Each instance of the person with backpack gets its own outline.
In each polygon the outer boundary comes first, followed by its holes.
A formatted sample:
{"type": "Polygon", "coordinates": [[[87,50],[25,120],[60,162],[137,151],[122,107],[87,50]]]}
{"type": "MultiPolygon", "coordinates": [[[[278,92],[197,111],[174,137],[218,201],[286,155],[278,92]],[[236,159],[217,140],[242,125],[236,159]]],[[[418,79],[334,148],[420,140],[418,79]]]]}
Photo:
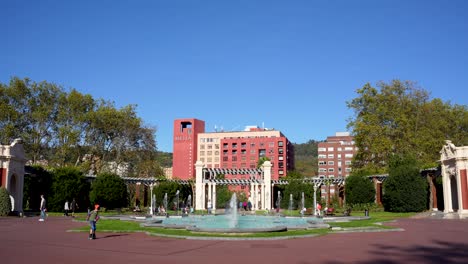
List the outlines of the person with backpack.
{"type": "Polygon", "coordinates": [[[96,204],[94,210],[89,213],[86,220],[89,221],[90,226],[89,239],[91,240],[96,239],[96,224],[100,217],[99,216],[99,206],[100,205],[96,204]]]}

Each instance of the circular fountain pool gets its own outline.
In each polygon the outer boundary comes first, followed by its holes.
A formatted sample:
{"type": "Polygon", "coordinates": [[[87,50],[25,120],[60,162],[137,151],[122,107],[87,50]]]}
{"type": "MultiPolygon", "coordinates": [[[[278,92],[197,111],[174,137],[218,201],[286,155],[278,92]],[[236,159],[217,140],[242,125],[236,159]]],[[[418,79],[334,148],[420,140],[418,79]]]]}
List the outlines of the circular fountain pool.
{"type": "Polygon", "coordinates": [[[204,232],[238,233],[276,232],[291,230],[315,228],[320,227],[325,227],[323,220],[313,217],[303,217],[305,218],[295,217],[267,216],[249,215],[240,215],[233,219],[232,215],[213,215],[195,216],[161,218],[157,217],[148,220],[145,226],[154,226],[170,228],[183,228],[191,231],[204,232]]]}

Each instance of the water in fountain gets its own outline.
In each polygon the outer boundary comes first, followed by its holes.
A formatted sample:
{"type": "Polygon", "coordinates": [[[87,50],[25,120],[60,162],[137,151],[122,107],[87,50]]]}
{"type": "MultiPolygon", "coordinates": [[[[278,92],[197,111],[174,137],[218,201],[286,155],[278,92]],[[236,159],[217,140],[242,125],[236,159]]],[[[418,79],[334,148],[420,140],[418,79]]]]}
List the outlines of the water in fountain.
{"type": "Polygon", "coordinates": [[[305,203],[304,192],[302,192],[301,195],[301,200],[300,209],[301,215],[304,215],[305,211],[305,203]]]}
{"type": "Polygon", "coordinates": [[[156,198],[154,193],[152,196],[151,206],[150,210],[151,210],[150,214],[153,215],[154,215],[154,213],[156,209],[156,198]]]}
{"type": "Polygon", "coordinates": [[[186,201],[186,206],[187,212],[186,210],[187,215],[190,211],[191,207],[191,199],[192,199],[190,194],[189,194],[186,201]]]}
{"type": "Polygon", "coordinates": [[[167,207],[168,205],[168,199],[167,194],[166,192],[163,199],[163,203],[164,209],[167,213],[168,209],[167,207]]]}
{"type": "Polygon", "coordinates": [[[302,210],[305,206],[305,203],[304,192],[302,192],[301,203],[301,208],[302,210]]]}
{"type": "Polygon", "coordinates": [[[233,193],[229,205],[229,214],[227,214],[229,226],[229,228],[234,228],[238,227],[238,222],[237,203],[237,198],[236,193],[233,193]]]}
{"type": "Polygon", "coordinates": [[[278,212],[280,211],[281,201],[281,194],[279,190],[278,192],[277,202],[276,207],[277,205],[276,211],[278,212]]]}
{"type": "Polygon", "coordinates": [[[176,192],[176,198],[175,200],[176,206],[175,205],[176,210],[178,216],[179,213],[179,196],[180,192],[178,189],[176,192]]]}
{"type": "Polygon", "coordinates": [[[288,207],[289,213],[291,216],[291,211],[293,208],[293,196],[294,195],[290,194],[289,206],[288,207]]]}

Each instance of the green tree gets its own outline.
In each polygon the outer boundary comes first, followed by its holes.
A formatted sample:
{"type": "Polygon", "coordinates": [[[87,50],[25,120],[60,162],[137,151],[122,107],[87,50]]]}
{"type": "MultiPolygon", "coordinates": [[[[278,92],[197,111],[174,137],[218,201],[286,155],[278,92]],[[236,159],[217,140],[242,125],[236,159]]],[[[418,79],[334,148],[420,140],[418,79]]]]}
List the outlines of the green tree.
{"type": "Polygon", "coordinates": [[[383,186],[384,193],[383,196],[383,204],[386,211],[395,212],[418,212],[426,210],[428,207],[428,183],[420,174],[420,170],[416,160],[412,155],[396,155],[391,157],[389,169],[389,177],[384,181],[383,186]]]}
{"type": "Polygon", "coordinates": [[[86,145],[87,133],[89,132],[90,120],[89,116],[94,110],[96,104],[91,95],[82,94],[73,88],[69,93],[63,93],[59,95],[58,102],[57,125],[54,132],[55,140],[55,151],[52,156],[53,161],[63,166],[67,164],[72,164],[78,166],[82,158],[86,153],[87,150],[86,145]]]}
{"type": "MultiPolygon", "coordinates": [[[[229,186],[225,185],[217,185],[216,188],[216,204],[217,208],[225,208],[226,204],[231,200],[233,193],[229,188],[229,186]]],[[[221,174],[217,175],[216,179],[225,179],[225,175],[224,174],[221,174]]],[[[239,195],[237,195],[239,201],[239,197],[242,197],[239,192],[239,195]]],[[[244,196],[245,198],[245,193],[244,196]]]]}
{"type": "Polygon", "coordinates": [[[353,174],[353,175],[347,177],[345,187],[346,197],[346,201],[348,205],[352,206],[358,204],[374,203],[375,197],[375,190],[374,186],[367,176],[353,174]]]}
{"type": "Polygon", "coordinates": [[[126,207],[128,204],[128,197],[127,188],[123,179],[116,174],[106,173],[100,173],[93,182],[91,186],[91,191],[89,195],[90,200],[92,204],[97,204],[108,209],[112,209],[126,207]]]}
{"type": "Polygon", "coordinates": [[[83,210],[85,205],[89,204],[88,196],[89,190],[89,184],[81,171],[75,167],[63,167],[61,168],[57,168],[52,172],[53,176],[52,178],[53,180],[52,184],[51,193],[47,202],[47,209],[51,211],[63,211],[64,205],[67,200],[70,202],[74,197],[83,210]]]}
{"type": "Polygon", "coordinates": [[[270,161],[270,158],[269,157],[263,156],[264,157],[260,157],[257,162],[257,168],[261,168],[264,162],[266,161],[270,161]]]}
{"type": "Polygon", "coordinates": [[[357,90],[358,96],[347,103],[348,107],[354,110],[355,116],[349,120],[348,126],[353,132],[358,150],[353,162],[353,168],[358,169],[372,170],[376,172],[386,172],[388,168],[388,161],[391,156],[407,153],[411,153],[424,164],[433,164],[439,157],[439,152],[445,139],[454,139],[456,145],[468,143],[468,112],[466,106],[459,106],[441,102],[440,99],[429,100],[429,93],[418,87],[414,82],[394,80],[389,84],[382,82],[378,83],[376,88],[368,84],[357,90]]]}
{"type": "Polygon", "coordinates": [[[289,208],[290,198],[292,193],[293,209],[297,209],[302,199],[302,192],[304,195],[305,207],[313,207],[313,186],[307,183],[304,183],[302,179],[290,179],[288,185],[285,186],[283,194],[281,200],[281,208],[289,208]]]}
{"type": "Polygon", "coordinates": [[[10,213],[12,208],[11,201],[9,196],[10,196],[9,192],[4,187],[0,187],[0,216],[6,216],[10,213]]]}

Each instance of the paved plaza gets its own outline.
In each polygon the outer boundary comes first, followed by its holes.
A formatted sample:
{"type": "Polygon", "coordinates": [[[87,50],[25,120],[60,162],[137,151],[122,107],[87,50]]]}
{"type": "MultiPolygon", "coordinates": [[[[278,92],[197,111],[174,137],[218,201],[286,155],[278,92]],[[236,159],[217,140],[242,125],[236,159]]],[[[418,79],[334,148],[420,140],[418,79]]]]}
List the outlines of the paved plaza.
{"type": "Polygon", "coordinates": [[[87,240],[87,233],[67,232],[67,230],[86,225],[86,223],[74,222],[68,217],[50,217],[44,222],[38,222],[38,217],[18,218],[0,218],[0,264],[19,263],[113,263],[220,263],[224,264],[233,263],[296,263],[300,264],[313,263],[468,263],[468,220],[416,219],[402,219],[390,224],[405,230],[393,232],[368,232],[331,234],[319,237],[301,238],[283,240],[251,241],[189,240],[150,236],[143,233],[100,233],[98,228],[98,240],[87,240]]]}

